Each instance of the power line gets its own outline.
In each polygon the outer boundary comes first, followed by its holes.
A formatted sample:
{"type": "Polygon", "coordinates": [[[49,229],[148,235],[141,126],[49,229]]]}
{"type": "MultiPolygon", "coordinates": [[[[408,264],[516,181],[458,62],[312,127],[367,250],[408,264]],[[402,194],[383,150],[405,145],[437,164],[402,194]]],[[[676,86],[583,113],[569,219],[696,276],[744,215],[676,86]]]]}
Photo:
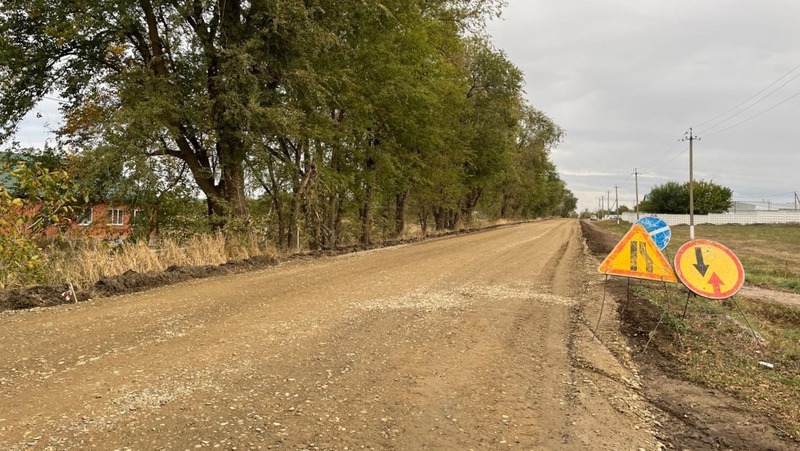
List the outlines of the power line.
{"type": "Polygon", "coordinates": [[[700,127],[724,116],[738,108],[767,90],[796,70],[800,67],[799,65],[793,68],[789,71],[774,81],[769,85],[759,91],[738,104],[732,108],[719,115],[712,118],[698,125],[700,127]]]}
{"type": "Polygon", "coordinates": [[[800,95],[800,92],[798,92],[793,95],[782,101],[763,111],[746,119],[736,123],[730,126],[712,133],[706,135],[706,137],[714,136],[737,127],[770,111],[800,95]]]}
{"type": "Polygon", "coordinates": [[[652,169],[665,158],[675,149],[678,147],[682,140],[678,138],[669,148],[659,154],[648,164],[643,166],[646,169],[652,169]]]}
{"type": "Polygon", "coordinates": [[[706,133],[736,117],[758,104],[770,97],[773,94],[785,86],[790,82],[800,77],[800,74],[798,74],[777,88],[758,100],[747,107],[741,110],[735,114],[722,121],[717,123],[706,129],[705,128],[706,133]]]}

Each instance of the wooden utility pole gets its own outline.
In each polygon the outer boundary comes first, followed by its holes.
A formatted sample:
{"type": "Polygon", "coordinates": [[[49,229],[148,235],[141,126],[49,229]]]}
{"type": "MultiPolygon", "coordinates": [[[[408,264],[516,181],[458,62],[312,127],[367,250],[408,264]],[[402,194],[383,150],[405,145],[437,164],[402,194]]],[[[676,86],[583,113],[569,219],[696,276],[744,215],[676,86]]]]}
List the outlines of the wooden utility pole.
{"type": "Polygon", "coordinates": [[[604,197],[600,196],[600,205],[598,215],[598,219],[602,219],[603,217],[603,216],[604,197]]]}
{"type": "Polygon", "coordinates": [[[640,173],[638,172],[638,168],[635,168],[633,175],[635,176],[635,197],[636,195],[635,202],[635,208],[637,222],[639,219],[639,204],[638,183],[638,176],[640,173]]]}
{"type": "Polygon", "coordinates": [[[700,139],[693,135],[693,131],[690,127],[688,134],[688,138],[683,139],[689,141],[689,204],[690,240],[694,240],[695,236],[694,224],[693,185],[693,141],[700,139]]]}

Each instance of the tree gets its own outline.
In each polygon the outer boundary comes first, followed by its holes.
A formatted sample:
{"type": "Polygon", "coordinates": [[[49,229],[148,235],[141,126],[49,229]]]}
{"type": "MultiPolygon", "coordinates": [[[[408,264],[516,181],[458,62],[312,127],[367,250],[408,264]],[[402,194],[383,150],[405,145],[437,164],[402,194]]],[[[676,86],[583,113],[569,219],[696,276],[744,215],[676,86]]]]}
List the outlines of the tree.
{"type": "MultiPolygon", "coordinates": [[[[653,187],[639,207],[640,211],[651,213],[682,214],[689,214],[689,183],[680,184],[676,182],[669,182],[653,187]]],[[[694,212],[698,214],[719,213],[728,211],[732,204],[732,190],[709,181],[698,180],[694,182],[694,212]]]]}
{"type": "Polygon", "coordinates": [[[723,213],[728,211],[732,205],[732,201],[733,191],[729,188],[718,185],[710,181],[699,180],[694,182],[693,198],[694,200],[694,211],[699,214],[718,213],[723,213]]]}
{"type": "MultiPolygon", "coordinates": [[[[393,0],[349,3],[330,0],[247,1],[243,0],[117,0],[106,2],[79,0],[42,1],[7,0],[0,7],[0,137],[8,136],[22,117],[43,96],[54,90],[65,99],[66,124],[61,136],[74,146],[114,138],[142,143],[138,151],[150,156],[164,155],[183,161],[197,186],[206,195],[210,212],[218,217],[235,216],[247,218],[245,161],[262,145],[274,149],[286,145],[307,148],[317,136],[308,133],[306,117],[327,113],[331,97],[337,97],[353,73],[328,64],[337,56],[348,62],[347,52],[370,42],[361,38],[362,29],[390,32],[395,23],[423,18],[449,29],[454,37],[470,26],[479,29],[487,13],[495,13],[502,3],[497,0],[393,0]]],[[[377,110],[363,104],[360,113],[369,114],[377,110]]],[[[383,60],[372,60],[372,67],[381,66],[383,60]]],[[[283,165],[297,164],[285,159],[283,165]]]]}
{"type": "Polygon", "coordinates": [[[0,7],[0,69],[3,102],[0,106],[0,122],[6,135],[40,97],[55,89],[66,99],[64,134],[80,139],[88,128],[108,137],[113,135],[148,142],[141,150],[152,156],[165,155],[184,161],[198,186],[207,197],[210,212],[220,217],[235,216],[246,217],[244,158],[252,151],[254,139],[291,128],[298,113],[284,100],[295,88],[317,93],[321,88],[317,75],[307,70],[307,54],[327,51],[338,44],[337,37],[356,25],[344,20],[349,12],[332,0],[246,1],[153,0],[97,2],[79,0],[50,2],[22,0],[9,0],[0,7]]]}
{"type": "Polygon", "coordinates": [[[478,207],[489,216],[536,216],[566,214],[573,202],[548,155],[563,133],[548,117],[523,103],[521,71],[481,33],[484,20],[504,3],[500,0],[390,0],[355,2],[328,0],[113,0],[105,3],[82,0],[8,0],[0,5],[0,135],[10,133],[24,113],[46,94],[54,92],[64,99],[65,122],[58,139],[65,149],[83,154],[97,177],[81,179],[97,191],[125,183],[125,189],[158,208],[169,192],[190,190],[186,177],[206,196],[209,216],[219,225],[250,221],[248,197],[262,196],[259,211],[267,215],[279,246],[294,248],[302,231],[312,247],[334,247],[345,239],[371,244],[373,232],[395,237],[404,231],[406,218],[416,216],[425,230],[432,216],[438,229],[468,222],[478,207]],[[342,224],[361,229],[346,235],[342,224]]]}
{"type": "Polygon", "coordinates": [[[47,229],[66,226],[70,223],[72,208],[75,202],[74,190],[67,173],[61,169],[48,169],[48,162],[53,162],[47,155],[38,158],[30,155],[6,155],[0,161],[0,175],[3,182],[0,186],[0,288],[16,284],[25,285],[43,282],[46,276],[45,260],[42,255],[39,243],[45,236],[47,229]]]}
{"type": "Polygon", "coordinates": [[[560,215],[563,217],[568,217],[573,216],[576,212],[577,204],[579,199],[569,190],[565,189],[564,192],[560,215]]]}

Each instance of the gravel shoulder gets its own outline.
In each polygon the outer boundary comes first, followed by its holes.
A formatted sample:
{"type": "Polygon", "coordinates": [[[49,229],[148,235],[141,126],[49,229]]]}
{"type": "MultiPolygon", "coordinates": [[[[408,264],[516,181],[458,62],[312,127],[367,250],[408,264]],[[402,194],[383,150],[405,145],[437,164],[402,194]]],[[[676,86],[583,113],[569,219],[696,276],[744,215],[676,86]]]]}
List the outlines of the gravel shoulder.
{"type": "Polygon", "coordinates": [[[641,382],[613,310],[607,303],[597,337],[593,332],[603,290],[595,274],[596,262],[587,251],[577,220],[552,220],[506,227],[480,233],[327,258],[288,262],[264,270],[181,283],[144,292],[43,309],[0,313],[0,449],[408,449],[659,449],[653,416],[642,394],[641,382]]]}

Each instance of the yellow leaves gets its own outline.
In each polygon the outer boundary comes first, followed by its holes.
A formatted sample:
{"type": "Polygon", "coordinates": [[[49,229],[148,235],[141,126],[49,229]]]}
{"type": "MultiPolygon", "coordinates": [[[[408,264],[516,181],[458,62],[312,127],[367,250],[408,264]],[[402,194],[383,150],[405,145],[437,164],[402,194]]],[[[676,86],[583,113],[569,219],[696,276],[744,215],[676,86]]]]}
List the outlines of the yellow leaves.
{"type": "Polygon", "coordinates": [[[109,44],[106,49],[109,53],[119,56],[123,55],[127,49],[123,46],[114,44],[109,44]]]}

